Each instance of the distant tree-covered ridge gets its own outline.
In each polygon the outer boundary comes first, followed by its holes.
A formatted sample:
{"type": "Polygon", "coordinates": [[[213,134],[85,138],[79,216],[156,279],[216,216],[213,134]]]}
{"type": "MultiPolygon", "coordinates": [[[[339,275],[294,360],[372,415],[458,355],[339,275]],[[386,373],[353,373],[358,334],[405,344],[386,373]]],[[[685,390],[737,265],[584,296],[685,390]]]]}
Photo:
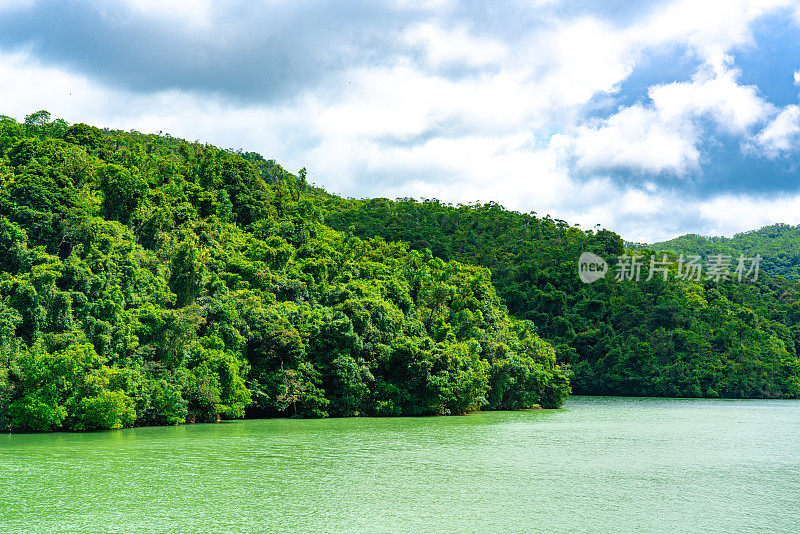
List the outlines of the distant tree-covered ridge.
{"type": "Polygon", "coordinates": [[[758,255],[762,256],[761,268],[767,275],[780,276],[792,280],[800,280],[800,225],[774,224],[757,230],[736,234],[732,238],[722,237],[706,237],[695,234],[689,234],[667,241],[643,246],[652,250],[669,251],[706,256],[714,254],[723,254],[735,257],[742,255],[750,257],[758,255]]]}
{"type": "Polygon", "coordinates": [[[540,338],[532,321],[511,317],[498,300],[488,268],[456,262],[377,237],[362,238],[324,226],[322,202],[331,196],[306,184],[304,170],[297,177],[256,154],[235,152],[161,135],[102,130],[85,124],[68,124],[41,111],[20,122],[0,116],[0,429],[23,431],[103,429],[244,417],[459,414],[478,409],[511,409],[559,406],[569,391],[568,378],[556,363],[554,348],[540,338]]]}
{"type": "MultiPolygon", "coordinates": [[[[620,236],[607,230],[582,230],[559,220],[506,210],[495,203],[451,206],[435,200],[349,200],[328,197],[325,203],[327,225],[363,238],[378,236],[391,241],[405,241],[418,250],[430,249],[437,257],[491,268],[494,285],[513,316],[534,322],[540,335],[556,348],[557,362],[571,369],[575,393],[621,395],[792,398],[800,397],[800,287],[794,282],[763,275],[756,281],[679,280],[674,276],[619,282],[611,276],[590,285],[582,283],[577,276],[577,260],[583,251],[591,251],[611,262],[621,254],[637,254],[649,258],[653,250],[626,249],[620,236]]],[[[697,252],[719,252],[715,249],[697,252]]]]}

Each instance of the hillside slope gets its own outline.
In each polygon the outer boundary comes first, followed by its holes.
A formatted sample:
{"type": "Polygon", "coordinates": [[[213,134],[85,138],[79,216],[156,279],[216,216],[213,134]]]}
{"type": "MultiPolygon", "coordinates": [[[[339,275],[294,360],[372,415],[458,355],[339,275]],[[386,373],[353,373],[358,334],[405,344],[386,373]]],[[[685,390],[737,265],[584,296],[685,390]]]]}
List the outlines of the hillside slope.
{"type": "Polygon", "coordinates": [[[576,393],[662,396],[793,397],[800,395],[800,326],[800,289],[796,283],[762,276],[756,283],[677,280],[674,265],[666,282],[659,276],[645,282],[651,251],[629,250],[645,257],[642,281],[615,282],[613,275],[587,286],[577,278],[577,260],[583,251],[595,252],[613,265],[615,258],[625,252],[621,237],[606,230],[581,230],[562,221],[505,210],[496,204],[450,206],[436,201],[330,199],[326,205],[326,223],[360,237],[380,236],[386,239],[408,241],[413,248],[428,249],[440,257],[491,268],[495,287],[513,315],[533,321],[541,335],[556,347],[558,362],[571,367],[573,388],[576,393]]]}
{"type": "Polygon", "coordinates": [[[500,305],[486,268],[447,261],[380,239],[361,239],[325,227],[318,204],[321,193],[264,158],[162,136],[102,130],[82,124],[69,125],[38,112],[21,124],[7,117],[0,118],[0,428],[24,431],[99,429],[253,416],[314,416],[459,414],[472,410],[560,406],[570,386],[555,361],[554,349],[539,338],[531,322],[511,318],[500,305]]]}
{"type": "Polygon", "coordinates": [[[667,241],[644,246],[649,249],[671,251],[686,254],[698,254],[704,256],[715,254],[725,254],[737,257],[742,254],[747,257],[762,256],[761,268],[767,275],[780,276],[792,280],[800,280],[800,225],[775,224],[757,230],[736,234],[732,238],[720,237],[706,237],[694,234],[689,234],[667,241]]]}

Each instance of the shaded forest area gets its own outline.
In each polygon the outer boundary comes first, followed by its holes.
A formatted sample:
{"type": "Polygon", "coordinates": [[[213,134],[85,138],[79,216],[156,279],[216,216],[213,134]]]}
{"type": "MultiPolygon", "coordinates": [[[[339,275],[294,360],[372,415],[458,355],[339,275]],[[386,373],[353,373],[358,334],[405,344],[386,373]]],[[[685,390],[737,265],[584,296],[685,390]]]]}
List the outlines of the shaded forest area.
{"type": "Polygon", "coordinates": [[[699,397],[796,398],[800,395],[800,362],[797,351],[800,344],[800,287],[794,281],[763,275],[756,281],[679,280],[673,271],[666,281],[660,276],[647,280],[618,282],[611,276],[587,286],[577,277],[577,260],[583,251],[591,251],[610,261],[625,253],[649,258],[653,250],[627,248],[618,234],[605,230],[582,230],[561,220],[510,211],[492,203],[452,206],[433,200],[418,202],[411,199],[346,200],[333,197],[326,200],[327,224],[362,238],[375,237],[408,242],[416,250],[430,249],[437,257],[490,268],[494,285],[513,316],[534,322],[540,335],[556,348],[557,361],[569,370],[575,394],[699,397]]]}

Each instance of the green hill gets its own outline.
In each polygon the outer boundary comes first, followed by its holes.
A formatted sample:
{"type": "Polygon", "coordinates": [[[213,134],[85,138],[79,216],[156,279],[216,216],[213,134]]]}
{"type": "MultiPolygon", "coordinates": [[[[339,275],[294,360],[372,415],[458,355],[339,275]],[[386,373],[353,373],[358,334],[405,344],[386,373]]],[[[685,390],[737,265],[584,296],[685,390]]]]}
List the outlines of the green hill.
{"type": "Polygon", "coordinates": [[[726,254],[737,258],[741,255],[748,257],[762,256],[761,268],[766,274],[780,276],[792,280],[800,280],[800,225],[775,224],[757,230],[736,234],[732,238],[720,237],[706,237],[694,234],[686,235],[667,241],[644,246],[650,249],[672,251],[687,254],[699,254],[705,256],[713,254],[726,254]]]}
{"type": "MultiPolygon", "coordinates": [[[[21,431],[100,429],[249,417],[458,414],[476,410],[559,406],[572,387],[579,393],[633,395],[791,398],[800,396],[800,286],[790,280],[767,277],[745,283],[679,280],[656,277],[648,281],[615,281],[611,275],[589,286],[578,279],[575,264],[582,251],[592,251],[610,261],[627,251],[620,236],[608,230],[579,230],[564,221],[506,210],[494,203],[455,207],[436,201],[343,199],[306,183],[304,169],[295,176],[258,154],[231,151],[160,135],[103,130],[83,124],[69,125],[40,111],[22,123],[0,116],[0,428],[21,431]]],[[[628,250],[647,257],[649,250],[628,250]]]]}
{"type": "MultiPolygon", "coordinates": [[[[797,283],[762,276],[757,283],[676,280],[674,270],[666,282],[659,277],[639,282],[616,282],[611,275],[589,286],[577,278],[577,261],[582,251],[591,251],[610,261],[625,251],[621,237],[607,230],[579,230],[563,221],[505,210],[496,204],[450,206],[437,201],[332,199],[327,202],[327,223],[334,227],[360,237],[379,236],[389,240],[403,240],[420,250],[429,248],[438,257],[491,268],[495,286],[512,315],[533,321],[542,337],[555,346],[558,362],[571,368],[573,389],[576,393],[662,396],[797,397],[800,393],[800,364],[796,347],[800,346],[800,292],[797,283]]],[[[650,250],[629,250],[630,254],[642,254],[648,263],[650,250]]]]}
{"type": "Polygon", "coordinates": [[[325,227],[319,203],[328,196],[264,158],[162,136],[103,130],[83,124],[70,125],[38,112],[21,124],[7,117],[0,118],[0,428],[24,431],[101,429],[254,416],[318,416],[460,414],[471,410],[558,407],[568,392],[568,380],[555,363],[554,349],[539,338],[532,323],[510,317],[500,304],[486,268],[449,261],[378,238],[363,239],[325,227]]]}

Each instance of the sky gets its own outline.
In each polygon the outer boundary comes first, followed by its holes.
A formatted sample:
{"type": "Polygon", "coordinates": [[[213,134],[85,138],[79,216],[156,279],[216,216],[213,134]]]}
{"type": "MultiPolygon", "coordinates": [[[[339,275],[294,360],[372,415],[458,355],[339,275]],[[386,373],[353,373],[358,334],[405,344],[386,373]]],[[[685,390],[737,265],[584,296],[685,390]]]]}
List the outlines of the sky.
{"type": "Polygon", "coordinates": [[[368,0],[264,0],[0,0],[0,113],[20,120],[41,108],[69,122],[152,133],[162,132],[227,148],[255,151],[295,172],[304,166],[312,183],[347,197],[435,198],[454,203],[495,201],[511,209],[556,217],[590,230],[599,224],[637,242],[655,242],[687,233],[730,235],[778,222],[800,225],[800,0],[368,0]]]}

